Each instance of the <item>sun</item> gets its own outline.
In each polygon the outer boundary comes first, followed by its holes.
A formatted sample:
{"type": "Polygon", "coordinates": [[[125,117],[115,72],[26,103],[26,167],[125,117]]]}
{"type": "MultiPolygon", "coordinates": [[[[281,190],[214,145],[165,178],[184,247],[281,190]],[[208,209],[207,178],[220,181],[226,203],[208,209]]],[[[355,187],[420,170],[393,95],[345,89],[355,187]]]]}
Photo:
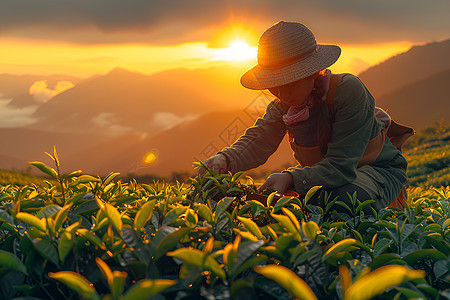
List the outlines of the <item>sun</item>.
{"type": "Polygon", "coordinates": [[[255,60],[257,53],[257,48],[248,45],[248,43],[243,40],[237,39],[230,44],[227,48],[215,49],[214,54],[214,60],[231,61],[239,62],[246,61],[255,60]]]}

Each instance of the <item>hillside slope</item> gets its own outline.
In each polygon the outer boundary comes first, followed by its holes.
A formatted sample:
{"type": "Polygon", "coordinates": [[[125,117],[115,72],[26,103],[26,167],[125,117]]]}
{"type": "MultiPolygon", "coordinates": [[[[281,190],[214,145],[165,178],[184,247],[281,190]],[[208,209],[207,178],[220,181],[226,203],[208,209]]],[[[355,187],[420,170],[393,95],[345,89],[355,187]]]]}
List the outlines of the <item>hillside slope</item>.
{"type": "Polygon", "coordinates": [[[216,68],[201,70],[172,70],[148,76],[121,69],[116,69],[105,75],[87,80],[53,98],[38,109],[33,116],[40,120],[34,124],[32,128],[69,132],[88,131],[92,132],[99,131],[118,135],[127,132],[152,134],[170,127],[183,120],[193,118],[201,114],[217,110],[227,110],[243,107],[255,97],[255,92],[240,88],[237,74],[241,73],[241,69],[229,67],[225,69],[216,68]]]}
{"type": "Polygon", "coordinates": [[[420,80],[434,75],[450,68],[450,61],[449,57],[450,49],[450,39],[439,42],[435,42],[418,46],[414,46],[406,52],[394,56],[379,64],[374,66],[358,75],[376,98],[400,88],[404,86],[420,80]]]}
{"type": "Polygon", "coordinates": [[[445,120],[448,122],[450,119],[450,107],[449,103],[450,97],[450,68],[427,78],[407,85],[402,88],[396,90],[376,99],[376,105],[387,110],[393,119],[401,123],[405,123],[418,129],[429,125],[435,121],[445,120]]]}
{"type": "MultiPolygon", "coordinates": [[[[76,153],[67,158],[66,166],[73,169],[79,168],[86,172],[91,172],[103,174],[116,171],[126,174],[130,173],[139,174],[157,174],[161,176],[167,176],[174,172],[193,172],[192,162],[205,159],[230,144],[243,133],[248,126],[252,125],[254,121],[244,111],[230,111],[226,112],[217,112],[206,114],[195,120],[187,122],[148,138],[130,137],[120,137],[92,147],[76,153]],[[143,160],[146,154],[151,152],[157,155],[156,161],[152,164],[145,164],[143,160]]],[[[268,162],[262,169],[280,170],[284,167],[296,164],[288,144],[285,140],[277,153],[270,158],[268,162]]]]}

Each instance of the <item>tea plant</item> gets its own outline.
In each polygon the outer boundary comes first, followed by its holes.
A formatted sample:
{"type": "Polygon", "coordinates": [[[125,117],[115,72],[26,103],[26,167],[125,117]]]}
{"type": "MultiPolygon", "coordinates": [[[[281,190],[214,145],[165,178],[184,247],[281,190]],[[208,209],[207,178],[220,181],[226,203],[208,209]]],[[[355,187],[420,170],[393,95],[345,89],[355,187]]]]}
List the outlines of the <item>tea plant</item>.
{"type": "Polygon", "coordinates": [[[162,182],[138,185],[134,180],[128,183],[117,180],[118,174],[112,173],[103,178],[75,172],[65,175],[60,173],[58,156],[55,150],[50,156],[56,169],[38,161],[31,164],[54,179],[39,185],[32,183],[21,186],[10,184],[0,186],[0,299],[33,297],[39,299],[74,299],[79,297],[91,299],[182,299],[196,298],[271,299],[372,299],[406,299],[413,298],[447,299],[450,295],[449,188],[411,188],[407,205],[403,211],[390,207],[365,216],[363,210],[370,202],[360,202],[356,194],[351,196],[352,208],[344,206],[341,200],[326,194],[323,207],[315,206],[311,201],[321,187],[314,187],[305,196],[276,198],[276,193],[270,193],[263,202],[249,199],[256,191],[255,183],[244,184],[240,174],[218,174],[210,170],[186,183],[169,184],[162,182]],[[346,213],[336,213],[336,205],[346,208],[346,213]]]}

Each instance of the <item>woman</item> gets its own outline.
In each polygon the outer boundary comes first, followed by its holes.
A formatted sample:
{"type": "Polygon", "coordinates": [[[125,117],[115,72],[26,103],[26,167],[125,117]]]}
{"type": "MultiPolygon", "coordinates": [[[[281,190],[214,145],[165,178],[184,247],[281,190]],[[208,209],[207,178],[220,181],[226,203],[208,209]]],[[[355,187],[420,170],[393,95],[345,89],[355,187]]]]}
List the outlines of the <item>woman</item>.
{"type": "MultiPolygon", "coordinates": [[[[246,88],[258,90],[268,89],[277,99],[268,105],[265,115],[246,131],[236,142],[205,161],[206,165],[219,172],[249,170],[265,163],[276,150],[287,132],[291,146],[299,164],[279,173],[271,174],[260,188],[260,190],[270,187],[282,194],[288,189],[292,189],[301,194],[305,194],[311,187],[319,185],[323,187],[322,191],[333,192],[331,200],[337,195],[343,201],[350,205],[348,194],[353,195],[354,191],[361,202],[370,199],[376,200],[371,206],[377,210],[387,206],[396,199],[405,183],[407,162],[397,147],[392,144],[386,134],[390,124],[390,118],[381,110],[376,110],[373,97],[359,79],[351,74],[335,75],[326,69],[338,60],[341,50],[337,45],[317,45],[314,35],[306,26],[295,22],[279,22],[264,32],[260,38],[258,46],[258,64],[242,76],[241,83],[246,88]]],[[[367,207],[366,212],[372,211],[367,207]]]]}

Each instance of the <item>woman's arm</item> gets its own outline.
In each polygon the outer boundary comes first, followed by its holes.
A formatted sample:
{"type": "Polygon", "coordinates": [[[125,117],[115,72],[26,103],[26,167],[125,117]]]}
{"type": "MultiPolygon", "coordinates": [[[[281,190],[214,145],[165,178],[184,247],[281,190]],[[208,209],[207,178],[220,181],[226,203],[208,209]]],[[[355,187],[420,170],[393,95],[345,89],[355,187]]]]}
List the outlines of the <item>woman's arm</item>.
{"type": "Polygon", "coordinates": [[[288,107],[280,102],[272,101],[268,106],[263,117],[258,119],[254,125],[246,130],[246,132],[235,142],[229,147],[223,149],[219,153],[224,154],[227,158],[229,162],[230,171],[233,172],[248,170],[259,166],[265,163],[270,156],[276,151],[283,138],[286,133],[286,127],[282,119],[282,115],[286,113],[288,107]]]}
{"type": "Polygon", "coordinates": [[[319,185],[326,187],[337,187],[353,181],[356,177],[356,171],[357,165],[364,152],[369,140],[377,134],[381,129],[380,124],[376,119],[374,112],[375,105],[374,99],[359,79],[352,75],[346,75],[341,80],[337,87],[334,99],[335,117],[335,121],[332,125],[332,131],[327,153],[324,159],[310,167],[303,168],[299,166],[286,170],[293,176],[293,183],[296,191],[300,193],[304,193],[314,186],[319,185]]]}

